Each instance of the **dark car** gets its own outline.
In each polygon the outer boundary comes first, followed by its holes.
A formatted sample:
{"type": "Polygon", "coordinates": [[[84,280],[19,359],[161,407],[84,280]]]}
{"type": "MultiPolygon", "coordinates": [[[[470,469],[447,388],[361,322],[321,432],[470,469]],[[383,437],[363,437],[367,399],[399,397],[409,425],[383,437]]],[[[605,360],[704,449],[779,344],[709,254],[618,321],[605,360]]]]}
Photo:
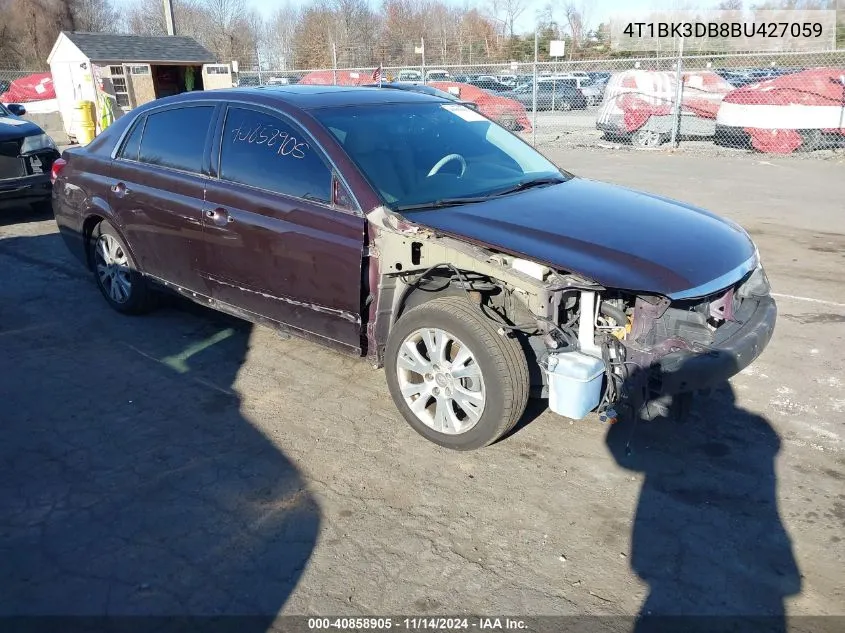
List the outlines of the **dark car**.
{"type": "Polygon", "coordinates": [[[496,93],[509,92],[514,88],[493,78],[487,77],[479,77],[479,78],[467,81],[465,83],[496,93]]]}
{"type": "Polygon", "coordinates": [[[122,117],[86,147],[67,149],[58,164],[53,203],[59,230],[72,252],[89,268],[105,299],[119,313],[140,313],[152,307],[157,290],[168,289],[206,306],[317,341],[386,368],[388,387],[397,407],[415,431],[444,446],[464,450],[486,446],[507,432],[522,417],[529,395],[548,397],[552,410],[576,419],[597,408],[611,418],[617,402],[638,413],[646,400],[705,389],[739,372],[764,350],[774,328],[776,310],[754,243],[738,225],[686,204],[593,181],[561,171],[524,141],[472,110],[447,100],[411,91],[328,86],[198,91],[151,102],[122,117]]]}
{"type": "Polygon", "coordinates": [[[54,142],[38,125],[19,117],[25,114],[25,108],[17,103],[6,106],[0,103],[0,208],[27,205],[46,205],[49,209],[51,192],[50,174],[53,162],[59,155],[54,142]]]}
{"type": "MultiPolygon", "coordinates": [[[[584,94],[578,87],[576,79],[539,79],[537,83],[537,92],[536,96],[537,110],[560,110],[587,109],[588,101],[584,94]]],[[[520,102],[527,109],[533,109],[534,93],[533,83],[526,83],[513,90],[500,95],[520,102]]]]}

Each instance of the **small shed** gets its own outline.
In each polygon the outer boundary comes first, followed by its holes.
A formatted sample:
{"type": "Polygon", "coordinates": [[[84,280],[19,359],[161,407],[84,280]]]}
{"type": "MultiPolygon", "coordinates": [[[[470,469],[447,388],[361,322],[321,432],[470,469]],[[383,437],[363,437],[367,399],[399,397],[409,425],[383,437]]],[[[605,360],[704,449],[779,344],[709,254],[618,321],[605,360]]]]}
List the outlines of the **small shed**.
{"type": "Polygon", "coordinates": [[[113,98],[117,116],[137,106],[157,98],[189,91],[232,86],[231,70],[227,64],[215,64],[215,56],[191,37],[175,36],[146,36],[62,31],[59,35],[48,58],[56,94],[65,129],[73,136],[72,125],[75,105],[81,100],[96,102],[98,89],[113,98]]]}

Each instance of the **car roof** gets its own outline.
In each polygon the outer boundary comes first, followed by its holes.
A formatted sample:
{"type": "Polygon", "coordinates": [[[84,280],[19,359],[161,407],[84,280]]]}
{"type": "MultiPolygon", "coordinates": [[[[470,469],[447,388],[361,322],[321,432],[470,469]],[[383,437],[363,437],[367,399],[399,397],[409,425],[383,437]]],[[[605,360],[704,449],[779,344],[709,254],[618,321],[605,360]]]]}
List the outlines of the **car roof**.
{"type": "Polygon", "coordinates": [[[272,104],[273,102],[282,103],[304,110],[325,107],[338,107],[356,105],[372,105],[394,103],[443,102],[441,97],[409,90],[381,90],[366,86],[309,85],[296,84],[292,85],[278,85],[242,88],[220,89],[208,91],[196,91],[156,100],[154,104],[163,105],[167,103],[190,102],[202,100],[223,100],[250,97],[257,103],[272,104]]]}

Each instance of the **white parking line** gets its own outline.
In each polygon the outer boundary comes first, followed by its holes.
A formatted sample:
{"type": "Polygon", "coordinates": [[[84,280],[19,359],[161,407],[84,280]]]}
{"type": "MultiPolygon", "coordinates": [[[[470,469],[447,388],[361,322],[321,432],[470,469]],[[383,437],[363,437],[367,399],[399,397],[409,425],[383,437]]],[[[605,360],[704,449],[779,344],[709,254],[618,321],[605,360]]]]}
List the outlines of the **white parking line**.
{"type": "Polygon", "coordinates": [[[782,298],[826,305],[841,308],[845,308],[845,303],[840,303],[812,298],[797,296],[788,294],[770,293],[777,298],[782,298]]]}

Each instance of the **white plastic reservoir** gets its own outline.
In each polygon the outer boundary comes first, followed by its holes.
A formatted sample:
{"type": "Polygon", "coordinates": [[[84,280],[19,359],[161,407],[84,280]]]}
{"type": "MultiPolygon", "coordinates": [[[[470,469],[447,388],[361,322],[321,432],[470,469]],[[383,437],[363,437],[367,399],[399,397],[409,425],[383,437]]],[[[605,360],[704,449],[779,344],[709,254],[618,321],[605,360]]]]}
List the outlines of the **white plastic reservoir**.
{"type": "Polygon", "coordinates": [[[548,365],[549,397],[549,407],[555,413],[576,420],[584,417],[599,405],[605,367],[603,360],[578,351],[549,354],[548,365]]]}

